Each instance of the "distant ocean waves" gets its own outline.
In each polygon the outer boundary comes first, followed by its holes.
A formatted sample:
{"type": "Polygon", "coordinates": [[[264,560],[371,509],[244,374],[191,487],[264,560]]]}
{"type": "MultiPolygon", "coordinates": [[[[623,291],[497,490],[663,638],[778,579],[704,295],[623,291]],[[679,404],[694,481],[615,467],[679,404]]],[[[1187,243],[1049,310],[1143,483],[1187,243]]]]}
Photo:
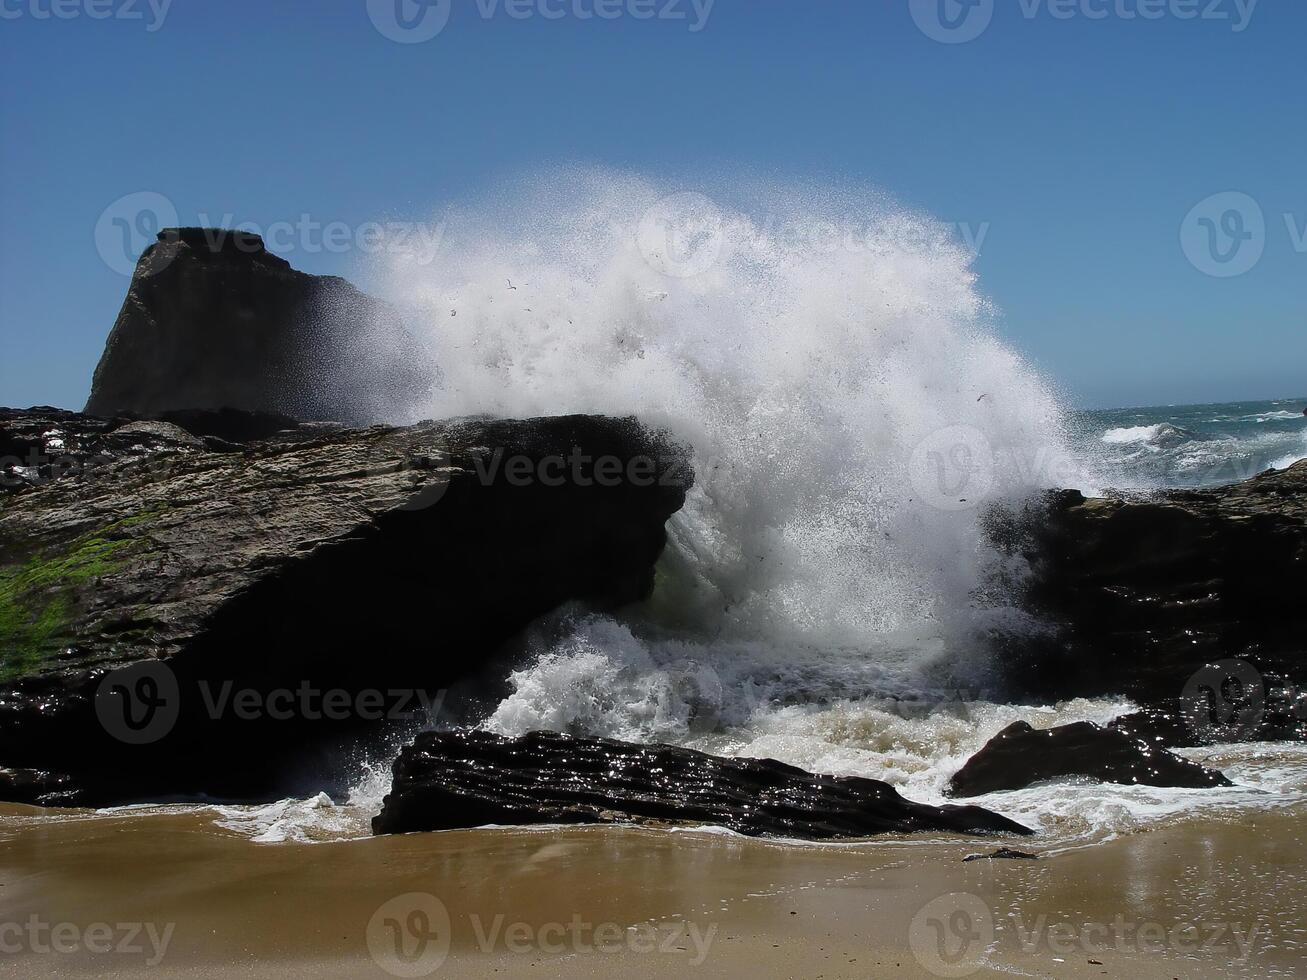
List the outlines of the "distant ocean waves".
{"type": "Polygon", "coordinates": [[[1086,457],[1095,460],[1107,483],[1124,488],[1217,485],[1240,481],[1271,468],[1281,469],[1307,457],[1307,398],[1273,401],[1082,412],[1072,420],[1076,438],[1086,457]]]}

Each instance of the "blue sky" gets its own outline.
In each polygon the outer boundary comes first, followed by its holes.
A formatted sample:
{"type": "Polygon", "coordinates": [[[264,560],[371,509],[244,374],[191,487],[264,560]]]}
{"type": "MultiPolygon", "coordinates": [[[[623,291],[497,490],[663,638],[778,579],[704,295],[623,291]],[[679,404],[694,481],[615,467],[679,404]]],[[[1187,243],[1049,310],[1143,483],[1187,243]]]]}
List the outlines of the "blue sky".
{"type": "MultiPolygon", "coordinates": [[[[1281,397],[1307,394],[1307,5],[1300,1],[1158,0],[997,0],[966,10],[947,0],[943,11],[975,39],[943,44],[936,0],[704,0],[613,0],[615,20],[591,16],[596,0],[515,0],[529,16],[511,17],[507,0],[456,0],[444,30],[425,43],[397,44],[373,26],[366,0],[173,0],[162,19],[148,0],[0,0],[0,214],[0,404],[80,406],[128,281],[100,258],[96,222],[110,204],[129,192],[152,191],[174,202],[183,222],[230,213],[262,225],[304,214],[353,226],[375,219],[425,219],[443,204],[545,163],[590,162],[685,178],[739,166],[775,177],[849,180],[875,185],[943,220],[988,228],[976,266],[982,291],[1002,310],[1001,331],[1082,406],[1113,406],[1281,397]],[[1190,214],[1199,203],[1231,190],[1256,203],[1265,231],[1226,198],[1190,214]],[[1261,258],[1220,264],[1214,256],[1246,240],[1261,258]],[[1213,253],[1194,261],[1182,246],[1182,225],[1191,245],[1211,229],[1213,253]]],[[[352,274],[357,255],[301,252],[291,259],[307,272],[352,274]]]]}

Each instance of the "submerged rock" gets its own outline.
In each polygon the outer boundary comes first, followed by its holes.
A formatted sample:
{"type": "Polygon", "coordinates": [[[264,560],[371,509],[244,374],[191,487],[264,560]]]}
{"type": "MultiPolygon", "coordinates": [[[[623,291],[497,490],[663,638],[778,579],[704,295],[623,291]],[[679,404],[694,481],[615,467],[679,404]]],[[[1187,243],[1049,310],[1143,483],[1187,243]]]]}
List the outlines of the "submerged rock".
{"type": "Polygon", "coordinates": [[[375,834],[472,828],[485,825],[584,824],[641,821],[691,823],[723,826],[744,834],[810,839],[854,838],[886,833],[941,832],[973,834],[1031,834],[1029,828],[977,806],[930,806],[905,800],[891,785],[872,779],[815,775],[772,760],[727,759],[666,745],[638,745],[600,738],[537,732],[513,740],[482,731],[424,732],[395,760],[393,786],[372,826],[375,834]]]}
{"type": "Polygon", "coordinates": [[[1017,721],[996,735],[950,779],[950,794],[956,797],[972,797],[1000,791],[1021,789],[1041,781],[1079,777],[1114,783],[1189,788],[1206,788],[1232,785],[1224,775],[1189,761],[1165,749],[1087,721],[1038,731],[1024,721],[1017,721]]]}
{"type": "Polygon", "coordinates": [[[337,277],[319,277],[296,271],[284,260],[268,252],[259,235],[221,229],[165,229],[141,257],[95,375],[86,413],[108,416],[130,413],[155,419],[170,411],[235,409],[276,413],[300,419],[365,424],[408,414],[429,389],[434,372],[408,333],[397,310],[337,277]]]}
{"type": "MultiPolygon", "coordinates": [[[[681,505],[693,478],[684,451],[631,420],[579,416],[522,421],[468,420],[352,430],[300,426],[243,446],[196,436],[172,425],[137,425],[63,413],[0,412],[0,440],[26,445],[58,428],[58,456],[42,456],[0,505],[0,766],[47,772],[79,802],[101,804],[190,793],[240,798],[275,797],[340,766],[314,755],[334,738],[416,722],[422,699],[484,668],[505,642],[539,616],[571,600],[609,609],[647,596],[666,537],[664,523],[681,505]]],[[[13,796],[15,783],[0,782],[0,794],[13,796]]]]}
{"type": "Polygon", "coordinates": [[[1038,855],[1006,847],[1002,847],[989,854],[973,853],[963,858],[963,862],[967,863],[984,860],[1039,860],[1038,855]]]}
{"type": "Polygon", "coordinates": [[[993,521],[994,539],[1031,563],[1025,606],[1051,629],[1012,640],[1001,653],[1012,689],[1024,695],[1049,700],[1121,694],[1148,705],[1172,702],[1197,684],[1208,666],[1239,658],[1278,683],[1307,685],[1307,496],[1307,460],[1285,470],[1268,472],[1235,486],[1088,500],[1075,491],[1059,492],[1020,515],[993,521]]]}

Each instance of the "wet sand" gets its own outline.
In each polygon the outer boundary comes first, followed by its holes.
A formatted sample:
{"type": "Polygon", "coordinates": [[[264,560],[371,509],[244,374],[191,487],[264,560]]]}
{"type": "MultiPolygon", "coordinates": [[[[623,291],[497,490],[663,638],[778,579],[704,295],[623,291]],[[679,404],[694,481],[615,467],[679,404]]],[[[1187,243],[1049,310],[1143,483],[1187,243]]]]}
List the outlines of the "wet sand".
{"type": "Polygon", "coordinates": [[[710,832],[599,828],[469,831],[310,844],[257,844],[214,825],[208,812],[59,816],[10,806],[0,810],[0,931],[0,976],[301,977],[474,976],[531,977],[638,977],[731,976],[824,978],[898,976],[1196,977],[1301,975],[1307,971],[1307,861],[1303,847],[1305,807],[1242,817],[1242,822],[1183,822],[1103,843],[1056,851],[1047,840],[894,839],[846,846],[808,846],[749,840],[710,832]],[[1044,854],[1040,861],[962,861],[964,855],[1006,844],[1044,854]]]}

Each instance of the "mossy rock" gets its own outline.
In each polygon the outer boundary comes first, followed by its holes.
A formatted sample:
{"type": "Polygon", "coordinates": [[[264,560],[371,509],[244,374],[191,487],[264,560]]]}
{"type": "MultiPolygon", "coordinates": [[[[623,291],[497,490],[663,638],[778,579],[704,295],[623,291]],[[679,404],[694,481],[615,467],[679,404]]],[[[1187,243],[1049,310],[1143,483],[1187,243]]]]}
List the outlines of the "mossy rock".
{"type": "Polygon", "coordinates": [[[84,587],[123,568],[133,553],[141,550],[139,538],[118,536],[156,515],[149,513],[120,521],[96,533],[83,535],[66,546],[52,548],[49,553],[37,555],[20,564],[0,568],[0,682],[13,681],[39,672],[48,659],[74,640],[73,618],[84,587]]]}

